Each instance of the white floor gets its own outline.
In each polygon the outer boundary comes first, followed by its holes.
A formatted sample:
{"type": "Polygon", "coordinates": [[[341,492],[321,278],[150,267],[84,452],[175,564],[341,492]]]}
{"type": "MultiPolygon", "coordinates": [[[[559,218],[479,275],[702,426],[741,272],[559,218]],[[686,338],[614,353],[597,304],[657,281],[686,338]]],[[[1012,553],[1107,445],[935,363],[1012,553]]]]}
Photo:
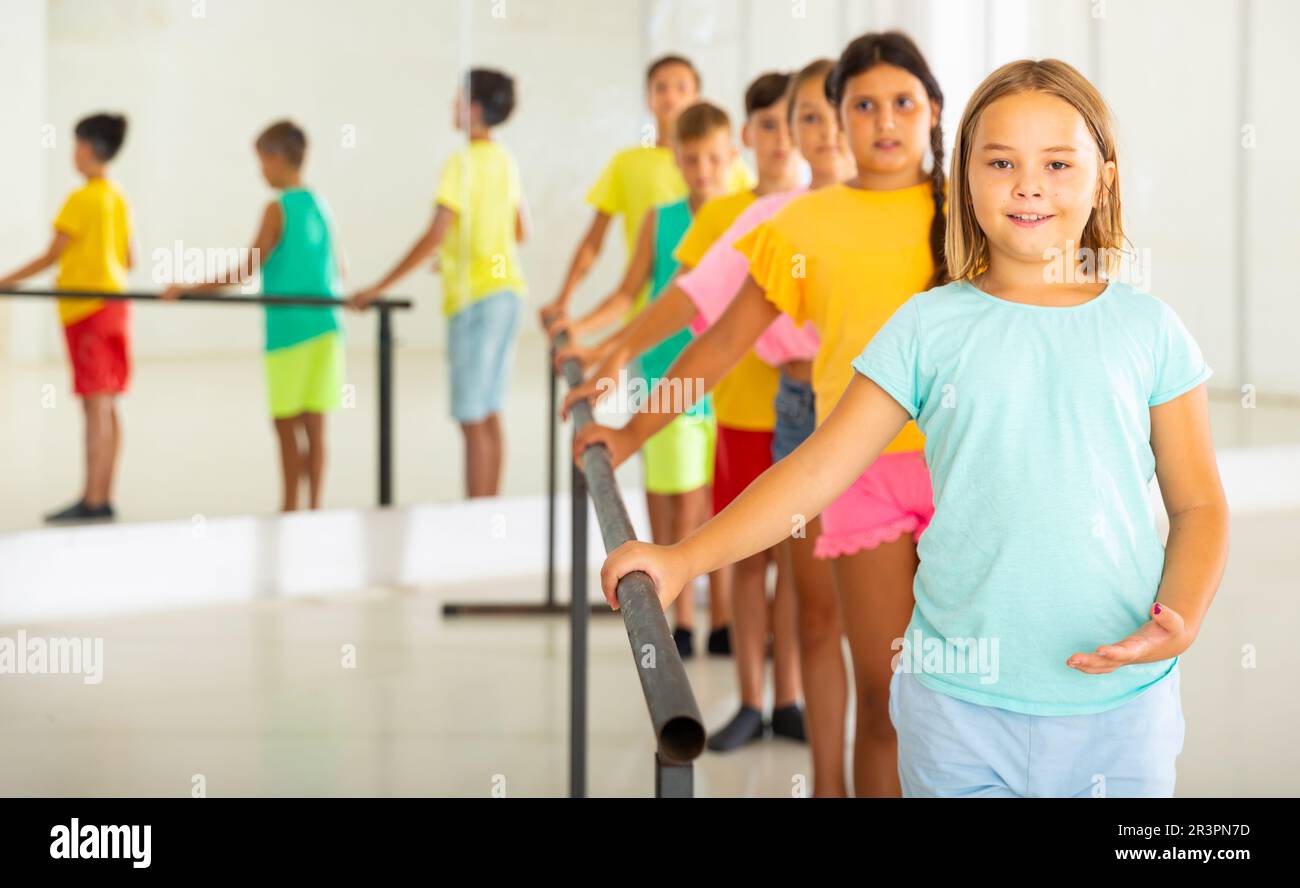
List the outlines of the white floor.
{"type": "MultiPolygon", "coordinates": [[[[103,638],[103,683],[89,685],[78,675],[0,675],[0,795],[187,795],[199,774],[209,795],[555,795],[567,793],[568,646],[566,621],[552,618],[442,618],[443,601],[540,600],[541,575],[522,578],[284,596],[256,590],[231,603],[186,602],[183,609],[107,617],[14,621],[0,617],[0,636],[103,638]],[[343,665],[350,644],[356,666],[343,665]]],[[[1200,639],[1184,661],[1184,705],[1188,727],[1178,786],[1180,795],[1297,795],[1300,771],[1292,740],[1300,730],[1300,698],[1293,692],[1300,656],[1295,643],[1299,511],[1247,514],[1233,520],[1233,554],[1227,576],[1200,639]]],[[[649,796],[653,791],[651,731],[621,620],[605,615],[591,618],[589,794],[649,796]]],[[[773,740],[730,755],[705,754],[696,767],[697,795],[789,797],[808,775],[807,751],[791,742],[773,740]]],[[[730,660],[696,658],[687,669],[708,728],[722,725],[737,703],[730,660]]],[[[130,589],[87,586],[66,594],[129,596],[130,589]]],[[[112,610],[105,601],[84,606],[112,610]]]]}

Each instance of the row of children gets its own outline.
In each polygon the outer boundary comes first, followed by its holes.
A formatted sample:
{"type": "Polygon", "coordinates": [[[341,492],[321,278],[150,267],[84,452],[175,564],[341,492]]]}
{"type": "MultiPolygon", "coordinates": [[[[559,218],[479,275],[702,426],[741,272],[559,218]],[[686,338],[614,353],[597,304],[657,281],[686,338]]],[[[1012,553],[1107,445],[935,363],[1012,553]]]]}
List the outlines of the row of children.
{"type": "MultiPolygon", "coordinates": [[[[513,79],[495,70],[475,69],[469,72],[453,103],[453,125],[468,136],[466,145],[445,163],[430,226],[399,264],[374,286],[355,294],[347,303],[360,311],[436,251],[442,274],[450,365],[451,411],[463,431],[466,451],[466,490],[469,497],[494,495],[499,487],[504,453],[499,418],[509,373],[521,297],[526,293],[515,246],[525,238],[526,216],[517,166],[511,154],[493,138],[492,129],[509,118],[516,102],[513,79]]],[[[308,138],[298,125],[282,120],[263,131],[254,142],[263,178],[279,195],[264,208],[255,242],[234,266],[205,280],[172,284],[161,296],[168,300],[249,281],[260,273],[263,294],[340,298],[343,254],[328,203],[302,180],[308,138]]],[[[297,509],[304,478],[313,510],[321,504],[325,462],[325,414],[341,406],[345,381],[343,329],[337,308],[267,305],[265,312],[265,367],[268,401],[279,446],[285,512],[297,509]]],[[[68,197],[54,222],[54,235],[43,255],[0,278],[4,289],[58,265],[57,288],[88,293],[123,293],[133,257],[131,212],[123,192],[107,175],[123,144],[128,122],[120,115],[96,114],[76,124],[73,163],[86,183],[68,197]]],[[[127,390],[131,374],[130,301],[83,297],[58,300],[76,396],[81,399],[85,418],[85,484],[79,501],[45,517],[50,523],[113,520],[112,489],[122,435],[116,398],[127,390]]]]}
{"type": "Polygon", "coordinates": [[[945,175],[941,88],[918,47],[903,34],[866,34],[850,43],[836,62],[816,61],[791,78],[778,103],[755,99],[767,77],[751,87],[745,135],[758,157],[758,185],[727,194],[728,127],[722,114],[707,104],[659,115],[664,67],[699,86],[689,62],[670,58],[651,68],[648,92],[660,124],[660,146],[618,154],[590,196],[597,213],[557,299],[541,310],[547,330],[582,334],[618,316],[653,269],[650,300],[611,337],[560,352],[589,367],[588,382],[568,397],[596,400],[638,355],[649,383],[683,393],[683,405],[650,396],[622,429],[591,425],[574,439],[575,454],[602,443],[617,462],[643,451],[655,542],[630,542],[611,553],[602,570],[602,588],[614,607],[619,577],[644,570],[687,631],[691,580],[736,564],[734,623],[741,710],[710,742],[726,749],[763,735],[763,641],[770,630],[777,642],[774,731],[793,735],[802,676],[816,795],[843,795],[847,685],[840,640],[847,635],[856,700],[852,788],[861,795],[1170,795],[1183,736],[1178,661],[1196,637],[1227,562],[1227,510],[1212,450],[1205,383],[1211,373],[1194,339],[1168,305],[1121,282],[1114,259],[1124,247],[1114,127],[1104,100],[1077,70],[1057,60],[1011,62],[986,77],[965,108],[945,175]],[[570,319],[569,303],[614,213],[623,213],[631,263],[619,291],[586,316],[570,319]],[[793,187],[784,124],[813,174],[806,192],[793,187]],[[769,613],[762,575],[773,548],[786,579],[769,613]],[[1155,475],[1170,518],[1169,540],[1162,542],[1148,488],[1155,475]],[[714,517],[701,524],[689,500],[712,477],[714,517]],[[694,401],[693,379],[714,391],[713,403],[694,401]],[[682,179],[668,174],[673,144],[682,179]]]}

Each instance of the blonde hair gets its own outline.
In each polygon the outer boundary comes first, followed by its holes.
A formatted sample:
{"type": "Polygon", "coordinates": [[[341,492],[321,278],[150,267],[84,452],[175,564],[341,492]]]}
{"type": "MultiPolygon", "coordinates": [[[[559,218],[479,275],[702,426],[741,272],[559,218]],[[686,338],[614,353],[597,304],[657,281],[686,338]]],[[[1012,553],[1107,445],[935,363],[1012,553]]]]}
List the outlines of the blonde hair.
{"type": "MultiPolygon", "coordinates": [[[[987,268],[989,261],[988,239],[978,225],[969,188],[968,171],[976,126],[985,108],[1002,97],[1027,92],[1041,92],[1061,99],[1071,105],[1082,117],[1096,145],[1101,163],[1116,162],[1116,139],[1112,114],[1099,92],[1077,69],[1058,59],[1012,61],[994,71],[977,88],[966,106],[954,143],[945,250],[951,280],[971,280],[987,268]]],[[[1101,179],[1101,195],[1084,228],[1078,249],[1091,251],[1097,262],[1097,270],[1112,276],[1117,273],[1124,237],[1122,225],[1119,180],[1117,174],[1109,186],[1101,179]]]]}

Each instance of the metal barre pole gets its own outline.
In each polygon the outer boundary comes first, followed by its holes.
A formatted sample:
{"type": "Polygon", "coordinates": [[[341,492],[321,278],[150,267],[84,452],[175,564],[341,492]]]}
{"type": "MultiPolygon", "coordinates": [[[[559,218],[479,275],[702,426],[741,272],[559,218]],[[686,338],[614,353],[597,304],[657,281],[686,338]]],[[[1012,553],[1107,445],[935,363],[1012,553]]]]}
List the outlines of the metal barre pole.
{"type": "MultiPolygon", "coordinates": [[[[671,763],[687,763],[698,757],[704,749],[705,735],[702,719],[652,580],[640,571],[624,576],[616,587],[620,608],[662,759],[671,763]]],[[[608,452],[602,445],[586,449],[582,456],[582,472],[593,503],[606,552],[636,537],[629,516],[618,490],[608,452]]],[[[575,433],[593,420],[590,405],[580,401],[571,411],[575,433]]],[[[570,388],[583,382],[583,374],[575,361],[568,360],[562,368],[570,388]]],[[[568,343],[567,334],[561,334],[554,342],[558,348],[568,343]]]]}
{"type": "MultiPolygon", "coordinates": [[[[221,295],[205,293],[183,295],[175,303],[270,305],[319,307],[339,307],[347,305],[347,300],[330,295],[291,294],[277,295],[263,295],[239,294],[221,295]]],[[[41,289],[0,290],[0,297],[23,298],[27,297],[44,298],[98,299],[108,301],[142,301],[165,302],[159,294],[135,291],[119,292],[103,292],[41,289]]],[[[378,308],[401,309],[412,309],[412,300],[402,298],[377,300],[370,305],[378,308]]]]}
{"type": "Polygon", "coordinates": [[[584,474],[576,465],[571,463],[571,504],[570,651],[570,798],[584,798],[586,794],[587,701],[588,608],[587,603],[587,489],[584,474]]]}
{"type": "Polygon", "coordinates": [[[377,367],[378,379],[378,502],[381,507],[391,506],[393,499],[393,477],[392,454],[393,447],[392,424],[392,392],[393,384],[392,336],[389,306],[381,306],[379,310],[377,367]]]}

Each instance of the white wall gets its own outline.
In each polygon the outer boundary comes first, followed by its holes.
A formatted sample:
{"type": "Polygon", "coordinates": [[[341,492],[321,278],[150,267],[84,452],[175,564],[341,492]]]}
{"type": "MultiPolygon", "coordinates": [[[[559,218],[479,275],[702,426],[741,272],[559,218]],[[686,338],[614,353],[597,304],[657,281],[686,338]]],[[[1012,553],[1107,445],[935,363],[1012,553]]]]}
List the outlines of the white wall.
{"type": "MultiPolygon", "coordinates": [[[[518,76],[521,105],[501,136],[518,154],[537,229],[522,255],[536,303],[551,297],[590,213],[581,199],[610,153],[639,139],[643,122],[642,70],[647,59],[665,51],[685,52],[702,68],[706,95],[738,114],[745,82],[759,71],[795,68],[818,55],[836,55],[846,39],[868,28],[902,27],[925,49],[947,95],[944,122],[949,143],[963,104],[980,78],[998,63],[1024,56],[1065,58],[1094,79],[1114,108],[1120,125],[1122,177],[1130,236],[1137,247],[1151,249],[1154,293],[1177,307],[1204,346],[1222,389],[1253,383],[1264,393],[1300,394],[1300,377],[1291,360],[1300,306],[1288,261],[1297,227],[1291,217],[1300,189],[1291,149],[1300,134],[1292,109],[1300,62],[1287,43],[1300,27],[1300,5],[1283,0],[626,0],[452,0],[438,3],[382,2],[361,8],[347,0],[208,0],[197,19],[198,0],[7,0],[2,83],[16,134],[52,122],[60,139],[56,151],[38,151],[17,135],[0,141],[8,185],[0,220],[0,264],[11,265],[41,246],[59,201],[77,183],[67,159],[69,129],[79,115],[100,107],[128,112],[133,124],[117,173],[134,202],[143,262],[132,283],[151,287],[149,253],[180,238],[188,245],[231,247],[246,244],[268,191],[258,178],[249,142],[266,121],[288,113],[304,123],[314,141],[308,175],[334,205],[356,284],[370,281],[398,256],[427,221],[437,172],[455,143],[447,111],[457,72],[469,64],[499,65],[518,76]],[[1244,125],[1254,126],[1255,147],[1241,147],[1244,125]],[[342,145],[344,126],[356,127],[356,147],[342,145]],[[1245,8],[1249,7],[1247,42],[1239,38],[1245,8]]],[[[260,333],[255,311],[152,307],[137,312],[137,353],[142,357],[258,349],[260,333]]],[[[61,358],[49,305],[24,305],[0,314],[11,356],[61,358]]],[[[419,299],[419,311],[400,320],[399,335],[408,346],[436,346],[441,339],[437,277],[420,271],[400,288],[419,299]]],[[[614,281],[624,257],[614,236],[577,304],[591,304],[614,281]]],[[[370,320],[351,318],[352,334],[368,344],[370,320]]]]}
{"type": "MultiPolygon", "coordinates": [[[[42,222],[44,172],[53,149],[47,146],[52,132],[46,128],[46,29],[45,0],[8,0],[0,33],[0,105],[5,113],[4,137],[0,138],[0,182],[4,186],[0,203],[0,266],[7,268],[37,254],[49,241],[48,223],[42,222]]],[[[41,313],[35,305],[0,299],[0,361],[9,356],[24,361],[39,356],[44,335],[51,335],[54,322],[47,306],[41,313]]]]}

